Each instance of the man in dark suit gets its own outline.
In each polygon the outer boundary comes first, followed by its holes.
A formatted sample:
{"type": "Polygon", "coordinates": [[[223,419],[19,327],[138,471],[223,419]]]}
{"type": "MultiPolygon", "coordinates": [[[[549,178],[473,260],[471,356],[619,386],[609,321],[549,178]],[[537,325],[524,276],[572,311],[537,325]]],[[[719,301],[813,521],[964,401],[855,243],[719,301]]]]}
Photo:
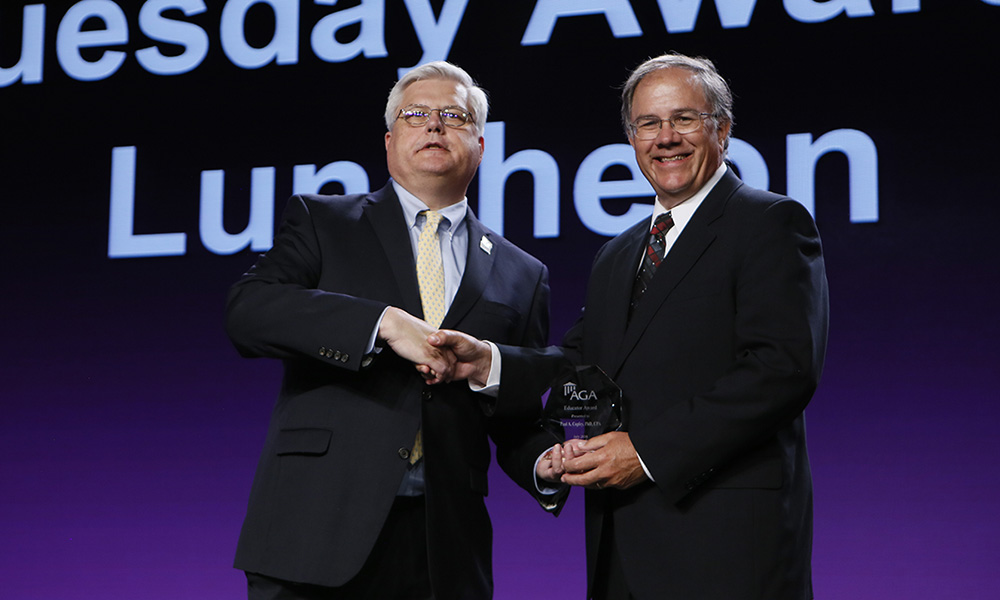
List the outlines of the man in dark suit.
{"type": "Polygon", "coordinates": [[[499,346],[499,366],[485,344],[453,332],[440,332],[429,339],[437,347],[451,347],[461,361],[455,374],[481,381],[499,378],[499,400],[535,393],[566,363],[598,364],[623,390],[626,429],[555,447],[546,469],[563,473],[562,482],[586,487],[587,566],[589,595],[597,599],[754,600],[808,600],[811,596],[812,490],[802,414],[819,381],[825,353],[828,317],[827,286],[819,236],[809,213],[795,200],[745,186],[724,162],[733,120],[731,91],[710,61],[671,54],[651,59],[635,70],[623,89],[623,122],[640,168],[657,193],[653,215],[605,244],[594,261],[583,315],[558,348],[535,350],[499,346]]]}
{"type": "Polygon", "coordinates": [[[484,502],[490,458],[488,435],[496,442],[498,461],[524,488],[537,495],[532,473],[539,451],[524,436],[542,406],[537,398],[498,399],[476,394],[464,382],[430,387],[424,383],[449,375],[454,357],[427,344],[427,336],[441,325],[507,344],[539,346],[547,341],[549,291],[545,266],[481,224],[467,208],[465,193],[482,157],[487,98],[465,71],[441,61],[413,69],[396,84],[387,100],[385,141],[391,182],[375,193],[340,196],[303,195],[291,198],[273,246],[229,292],[226,329],[242,356],[283,359],[285,374],[254,480],[234,566],[247,572],[250,599],[434,598],[438,600],[492,597],[491,526],[484,502]]]}

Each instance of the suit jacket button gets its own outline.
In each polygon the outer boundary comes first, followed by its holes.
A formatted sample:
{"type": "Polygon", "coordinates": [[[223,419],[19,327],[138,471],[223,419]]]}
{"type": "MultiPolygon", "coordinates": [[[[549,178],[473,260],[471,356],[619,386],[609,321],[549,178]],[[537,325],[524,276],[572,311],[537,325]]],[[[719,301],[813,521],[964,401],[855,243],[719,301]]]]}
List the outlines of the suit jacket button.
{"type": "Polygon", "coordinates": [[[349,361],[349,354],[347,353],[342,353],[340,360],[345,363],[349,361]]]}
{"type": "Polygon", "coordinates": [[[319,352],[320,357],[325,356],[326,352],[326,348],[324,347],[320,347],[319,352]]]}
{"type": "Polygon", "coordinates": [[[426,401],[431,399],[432,397],[432,392],[429,390],[423,390],[421,394],[422,400],[426,401]]]}
{"type": "Polygon", "coordinates": [[[399,457],[404,460],[408,459],[410,455],[410,453],[409,449],[404,447],[400,447],[397,452],[398,452],[399,457]]]}
{"type": "Polygon", "coordinates": [[[341,353],[340,351],[336,351],[333,356],[334,359],[339,361],[341,357],[341,353]]]}

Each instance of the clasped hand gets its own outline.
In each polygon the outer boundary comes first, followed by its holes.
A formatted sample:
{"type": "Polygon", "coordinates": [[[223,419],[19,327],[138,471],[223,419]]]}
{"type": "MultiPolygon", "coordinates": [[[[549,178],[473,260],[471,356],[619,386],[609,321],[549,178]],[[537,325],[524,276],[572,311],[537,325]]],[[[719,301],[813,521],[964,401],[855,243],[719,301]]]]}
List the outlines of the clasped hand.
{"type": "Polygon", "coordinates": [[[483,386],[488,378],[492,358],[489,345],[473,337],[457,331],[437,330],[426,322],[396,307],[388,307],[379,325],[378,336],[387,342],[394,352],[401,357],[412,362],[429,385],[466,379],[483,386]]]}
{"type": "Polygon", "coordinates": [[[611,432],[586,440],[568,440],[562,444],[557,444],[543,455],[536,469],[536,474],[540,479],[593,489],[604,489],[608,488],[627,489],[647,479],[628,434],[624,432],[611,432]]]}
{"type": "Polygon", "coordinates": [[[414,363],[429,384],[452,380],[457,361],[453,352],[448,348],[438,348],[428,344],[428,337],[437,331],[431,325],[399,308],[389,306],[385,312],[379,324],[378,337],[386,342],[397,355],[414,363]]]}

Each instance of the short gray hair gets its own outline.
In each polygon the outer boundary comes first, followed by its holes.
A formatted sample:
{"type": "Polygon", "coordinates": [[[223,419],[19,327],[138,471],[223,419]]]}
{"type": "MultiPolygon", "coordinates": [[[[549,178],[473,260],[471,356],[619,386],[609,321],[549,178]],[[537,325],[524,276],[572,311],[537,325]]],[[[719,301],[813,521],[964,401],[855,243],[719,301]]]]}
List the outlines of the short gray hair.
{"type": "Polygon", "coordinates": [[[445,61],[434,61],[414,68],[397,81],[390,92],[387,101],[385,113],[385,120],[387,129],[391,130],[394,122],[399,114],[400,106],[406,88],[418,80],[445,80],[454,82],[466,88],[469,106],[464,107],[472,113],[473,125],[479,135],[483,135],[488,109],[488,101],[486,92],[478,86],[472,77],[464,70],[457,66],[445,61]]]}
{"type": "Polygon", "coordinates": [[[701,85],[703,92],[711,107],[713,122],[716,128],[729,123],[730,129],[723,146],[727,151],[734,121],[732,108],[733,102],[732,93],[728,84],[709,59],[701,57],[691,57],[676,53],[669,53],[647,60],[636,68],[622,87],[622,101],[621,116],[626,135],[631,136],[631,115],[635,90],[643,78],[653,72],[661,69],[676,68],[684,69],[693,73],[701,85]]]}

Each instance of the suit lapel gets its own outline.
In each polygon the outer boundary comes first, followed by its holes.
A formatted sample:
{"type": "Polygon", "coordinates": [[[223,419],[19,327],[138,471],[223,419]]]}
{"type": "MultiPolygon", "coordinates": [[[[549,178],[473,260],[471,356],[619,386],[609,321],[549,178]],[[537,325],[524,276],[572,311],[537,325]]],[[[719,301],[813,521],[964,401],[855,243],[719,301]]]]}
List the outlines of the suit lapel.
{"type": "Polygon", "coordinates": [[[455,297],[442,323],[442,327],[449,328],[454,328],[469,311],[482,294],[490,277],[495,261],[495,255],[499,250],[499,244],[491,239],[491,234],[469,210],[465,219],[468,230],[468,247],[466,264],[463,276],[455,297]]]}
{"type": "Polygon", "coordinates": [[[368,195],[364,213],[371,224],[391,266],[393,278],[398,286],[404,305],[400,307],[413,315],[423,316],[416,274],[415,261],[409,237],[398,199],[390,183],[381,189],[368,195]]]}
{"type": "Polygon", "coordinates": [[[640,259],[648,240],[649,219],[644,219],[622,234],[622,243],[615,248],[613,255],[609,256],[611,263],[611,272],[607,281],[602,284],[607,286],[606,300],[607,304],[606,321],[602,327],[605,337],[599,345],[599,356],[598,363],[609,366],[609,373],[617,370],[617,366],[610,368],[615,359],[616,351],[620,346],[628,325],[628,314],[632,291],[640,259]]]}
{"type": "Polygon", "coordinates": [[[653,318],[675,288],[696,263],[715,239],[715,234],[711,227],[712,223],[721,217],[730,196],[742,183],[730,170],[723,176],[696,211],[661,264],[627,326],[622,342],[609,365],[609,372],[615,376],[646,330],[653,318]]]}

